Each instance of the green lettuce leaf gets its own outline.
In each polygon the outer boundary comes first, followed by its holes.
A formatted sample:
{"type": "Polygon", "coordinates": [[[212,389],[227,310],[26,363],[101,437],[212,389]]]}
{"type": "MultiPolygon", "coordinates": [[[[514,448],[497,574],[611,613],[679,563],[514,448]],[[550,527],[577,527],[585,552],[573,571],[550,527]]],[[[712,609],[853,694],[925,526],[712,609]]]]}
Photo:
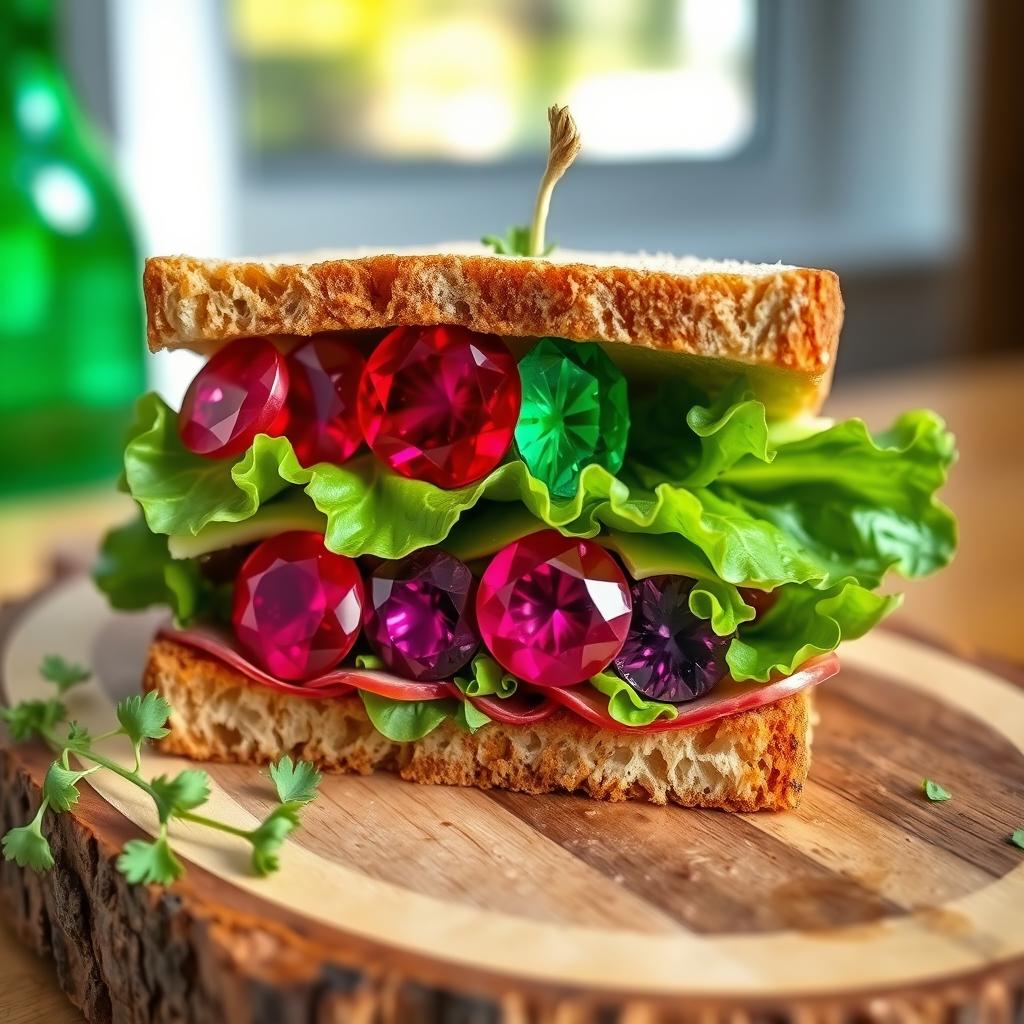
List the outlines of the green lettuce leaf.
{"type": "Polygon", "coordinates": [[[767,681],[773,673],[790,674],[801,664],[813,656],[834,650],[842,640],[855,639],[865,634],[899,605],[901,597],[877,595],[850,578],[824,591],[797,585],[781,587],[775,603],[761,619],[751,625],[743,627],[728,648],[727,659],[733,678],[740,680],[767,681]]]}
{"type": "Polygon", "coordinates": [[[708,403],[699,390],[680,380],[668,381],[639,403],[634,420],[625,472],[646,486],[653,487],[664,481],[691,487],[703,487],[711,483],[725,470],[747,456],[771,463],[775,453],[769,441],[769,428],[764,404],[754,398],[743,378],[739,378],[708,403]],[[679,418],[685,409],[685,426],[679,418]]]}
{"type": "Polygon", "coordinates": [[[463,693],[470,697],[489,696],[493,695],[503,699],[513,696],[518,687],[518,680],[502,668],[493,658],[485,654],[477,654],[471,662],[471,678],[456,677],[454,681],[463,693]]]}
{"type": "Polygon", "coordinates": [[[300,487],[326,519],[326,545],[339,553],[394,558],[444,540],[461,517],[483,500],[516,503],[535,519],[566,534],[591,537],[603,530],[681,537],[696,549],[714,577],[727,583],[768,589],[801,582],[827,588],[850,576],[871,587],[891,568],[915,576],[948,562],[956,542],[952,515],[933,498],[953,456],[952,441],[937,417],[927,413],[908,413],[891,431],[874,439],[859,421],[849,421],[778,448],[773,462],[762,461],[773,452],[751,414],[759,404],[746,398],[726,409],[709,406],[698,414],[698,446],[716,437],[729,453],[711,458],[702,447],[693,471],[706,477],[713,462],[720,475],[706,487],[688,487],[662,482],[655,487],[631,486],[594,464],[584,469],[576,496],[556,498],[514,458],[471,486],[449,490],[397,476],[368,454],[340,466],[323,464],[306,469],[299,465],[287,439],[259,436],[246,454],[234,464],[203,459],[182,449],[171,410],[153,395],[140,402],[138,423],[126,451],[126,481],[153,531],[196,536],[211,523],[243,521],[287,487],[300,487]],[[757,449],[733,461],[740,450],[757,449]]]}
{"type": "Polygon", "coordinates": [[[109,531],[104,539],[93,572],[94,583],[107,597],[112,607],[123,610],[136,610],[158,605],[169,606],[178,624],[186,625],[198,618],[213,618],[226,621],[229,614],[232,587],[230,583],[218,586],[205,579],[195,562],[174,560],[169,554],[167,537],[151,533],[142,518],[138,517],[124,526],[109,531]]]}
{"type": "Polygon", "coordinates": [[[608,714],[616,721],[624,725],[637,727],[649,725],[660,718],[671,720],[677,717],[678,711],[674,705],[645,698],[618,676],[606,672],[593,676],[588,683],[608,698],[608,714]]]}
{"type": "Polygon", "coordinates": [[[860,419],[847,420],[796,442],[780,446],[771,466],[748,457],[727,470],[715,482],[716,493],[760,521],[772,524],[811,554],[816,562],[826,569],[829,585],[848,575],[869,588],[877,585],[890,569],[910,578],[925,575],[949,563],[957,544],[956,523],[951,511],[934,498],[955,458],[954,440],[939,417],[926,410],[903,414],[890,430],[873,437],[860,419]]]}
{"type": "Polygon", "coordinates": [[[447,719],[456,715],[459,702],[449,699],[422,701],[399,701],[360,690],[359,693],[370,721],[378,732],[394,742],[408,742],[418,740],[429,734],[447,719]]]}

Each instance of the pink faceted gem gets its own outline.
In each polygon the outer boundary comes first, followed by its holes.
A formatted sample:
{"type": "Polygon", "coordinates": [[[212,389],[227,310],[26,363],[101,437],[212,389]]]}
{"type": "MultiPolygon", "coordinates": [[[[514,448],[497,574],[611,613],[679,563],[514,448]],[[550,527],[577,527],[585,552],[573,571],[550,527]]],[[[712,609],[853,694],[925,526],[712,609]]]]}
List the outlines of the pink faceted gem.
{"type": "Polygon", "coordinates": [[[367,581],[367,604],[364,626],[365,638],[391,671],[414,680],[442,680],[450,678],[470,661],[479,645],[475,629],[473,602],[474,580],[469,568],[460,560],[442,550],[423,549],[399,561],[385,561],[372,572],[367,581]]]}
{"type": "Polygon", "coordinates": [[[500,339],[475,333],[459,327],[400,327],[387,335],[369,357],[360,388],[359,417],[364,436],[372,451],[398,474],[449,489],[461,487],[483,477],[501,461],[510,446],[520,409],[521,387],[515,358],[500,339]]]}
{"type": "Polygon", "coordinates": [[[220,458],[239,454],[247,450],[257,435],[275,431],[287,395],[289,378],[285,359],[270,342],[263,339],[239,339],[222,348],[199,371],[186,392],[179,416],[179,436],[187,449],[205,457],[220,458]]]}
{"type": "Polygon", "coordinates": [[[294,531],[265,540],[246,559],[236,580],[232,618],[237,639],[262,667],[281,680],[296,681],[310,678],[334,668],[351,649],[359,633],[363,607],[363,586],[354,560],[328,551],[319,533],[294,531]]]}
{"type": "Polygon", "coordinates": [[[552,529],[528,536],[505,547],[492,560],[480,580],[476,605],[479,630],[484,642],[497,661],[512,674],[534,685],[564,687],[576,684],[605,669],[621,649],[627,637],[631,619],[631,597],[625,575],[607,551],[594,541],[564,537],[552,529]]]}
{"type": "Polygon", "coordinates": [[[308,340],[292,351],[287,360],[290,384],[287,400],[287,424],[285,431],[301,464],[308,467],[320,462],[342,463],[351,457],[361,445],[363,440],[357,413],[357,394],[365,360],[356,346],[347,340],[322,336],[308,340]]]}

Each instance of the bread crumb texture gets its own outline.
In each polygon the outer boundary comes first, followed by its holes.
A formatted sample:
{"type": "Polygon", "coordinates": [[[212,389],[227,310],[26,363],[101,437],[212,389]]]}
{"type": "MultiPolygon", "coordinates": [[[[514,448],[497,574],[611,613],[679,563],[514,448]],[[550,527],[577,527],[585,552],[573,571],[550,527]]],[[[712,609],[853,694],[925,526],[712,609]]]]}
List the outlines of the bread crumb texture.
{"type": "Polygon", "coordinates": [[[257,685],[225,665],[168,639],[152,643],[144,678],[144,689],[160,691],[173,707],[169,735],[159,745],[163,751],[202,760],[262,764],[287,754],[315,762],[329,772],[369,774],[377,770],[391,771],[412,782],[509,789],[534,794],[567,790],[610,801],[638,799],[656,803],[744,811],[794,808],[808,773],[811,721],[809,692],[803,691],[771,706],[680,731],[633,735],[599,729],[562,710],[544,722],[528,726],[508,726],[493,722],[471,735],[448,721],[417,742],[400,744],[386,739],[373,728],[357,695],[328,702],[285,695],[257,685]]]}
{"type": "Polygon", "coordinates": [[[844,311],[838,280],[833,271],[680,258],[565,252],[556,260],[498,257],[463,243],[450,251],[395,254],[326,253],[293,262],[211,261],[182,256],[148,259],[144,279],[150,349],[186,347],[206,352],[228,338],[286,335],[308,336],[319,332],[449,324],[505,336],[557,336],[572,340],[614,342],[820,376],[832,369],[844,311]]]}

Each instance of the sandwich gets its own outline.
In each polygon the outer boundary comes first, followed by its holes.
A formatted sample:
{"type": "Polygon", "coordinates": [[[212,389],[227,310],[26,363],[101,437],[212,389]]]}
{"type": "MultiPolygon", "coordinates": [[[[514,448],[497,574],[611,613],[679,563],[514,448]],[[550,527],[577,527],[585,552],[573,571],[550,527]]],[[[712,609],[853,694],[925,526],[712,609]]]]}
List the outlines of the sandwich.
{"type": "Polygon", "coordinates": [[[167,606],[168,618],[151,643],[141,685],[161,693],[174,708],[163,750],[205,760],[264,764],[288,752],[338,772],[392,771],[406,780],[752,811],[795,807],[809,770],[813,689],[838,672],[837,646],[874,628],[900,601],[882,581],[891,574],[918,578],[947,564],[956,546],[955,521],[936,497],[955,455],[952,437],[931,411],[910,411],[878,435],[859,420],[835,422],[820,415],[835,362],[844,306],[834,272],[799,267],[547,249],[542,232],[551,190],[579,147],[567,112],[552,108],[552,149],[532,226],[496,240],[402,251],[318,253],[303,259],[218,261],[179,257],[149,259],[143,275],[151,350],[188,348],[207,357],[176,411],[153,393],[141,398],[126,444],[122,485],[138,505],[138,518],[106,536],[94,576],[115,609],[167,606]]]}

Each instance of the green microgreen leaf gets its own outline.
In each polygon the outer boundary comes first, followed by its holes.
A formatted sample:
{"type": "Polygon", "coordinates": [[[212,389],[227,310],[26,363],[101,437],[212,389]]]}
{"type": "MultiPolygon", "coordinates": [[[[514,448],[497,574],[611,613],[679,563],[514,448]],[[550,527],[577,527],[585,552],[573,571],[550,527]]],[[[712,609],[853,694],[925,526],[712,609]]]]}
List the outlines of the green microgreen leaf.
{"type": "Polygon", "coordinates": [[[83,726],[77,721],[72,721],[69,725],[69,729],[68,734],[64,742],[66,749],[76,753],[80,753],[86,750],[92,745],[93,739],[88,729],[83,726]]]}
{"type": "Polygon", "coordinates": [[[1009,843],[1018,847],[1024,850],[1024,828],[1021,828],[1014,831],[1008,838],[1009,843]]]}
{"type": "Polygon", "coordinates": [[[13,860],[18,866],[30,868],[37,871],[44,871],[53,867],[54,861],[48,841],[41,831],[42,814],[46,806],[45,800],[33,821],[26,825],[10,829],[0,842],[5,860],[13,860]]]}
{"type": "Polygon", "coordinates": [[[322,780],[322,775],[311,762],[305,761],[294,762],[289,755],[285,755],[277,763],[270,766],[269,773],[276,789],[279,800],[283,803],[308,803],[316,797],[318,788],[322,780]]]}
{"type": "Polygon", "coordinates": [[[482,237],[481,243],[491,247],[497,255],[522,256],[529,256],[530,228],[525,225],[510,226],[504,236],[490,234],[482,237]]]}
{"type": "Polygon", "coordinates": [[[463,700],[457,710],[453,719],[458,726],[466,731],[473,733],[491,722],[491,718],[485,713],[476,708],[470,700],[463,700]]]}
{"type": "Polygon", "coordinates": [[[76,784],[82,776],[82,772],[69,769],[65,767],[58,761],[54,761],[49,767],[43,783],[42,791],[45,798],[53,809],[58,812],[64,812],[70,810],[79,800],[79,792],[76,784]]]}
{"type": "Polygon", "coordinates": [[[48,655],[43,658],[39,670],[41,676],[57,686],[58,692],[61,696],[70,689],[88,680],[91,676],[91,672],[83,666],[69,662],[59,655],[48,655]]]}
{"type": "Polygon", "coordinates": [[[170,847],[165,828],[154,842],[134,839],[127,842],[117,861],[117,868],[131,883],[155,883],[163,885],[170,885],[184,874],[184,867],[170,847]]]}
{"type": "Polygon", "coordinates": [[[252,847],[251,863],[255,873],[261,876],[265,876],[277,870],[279,866],[279,851],[288,835],[298,827],[301,804],[297,802],[288,802],[276,806],[259,826],[249,836],[252,847]]]}
{"type": "Polygon", "coordinates": [[[369,671],[371,670],[376,671],[385,669],[385,665],[382,659],[376,655],[363,653],[356,655],[354,660],[356,668],[369,671]]]}
{"type": "Polygon", "coordinates": [[[169,731],[165,726],[172,708],[159,693],[152,691],[141,697],[137,695],[120,700],[116,707],[116,716],[123,732],[136,747],[145,739],[159,739],[165,737],[169,731]]]}
{"type": "Polygon", "coordinates": [[[922,787],[925,797],[932,802],[942,802],[950,800],[953,795],[935,781],[925,778],[922,783],[922,787]]]}
{"type": "Polygon", "coordinates": [[[0,717],[7,725],[14,740],[19,742],[43,735],[65,719],[67,712],[63,703],[54,698],[47,700],[36,700],[24,701],[8,708],[0,708],[0,717]]]}
{"type": "Polygon", "coordinates": [[[172,778],[164,775],[158,776],[150,781],[150,786],[154,792],[154,796],[160,821],[164,824],[172,817],[199,807],[209,799],[210,794],[208,773],[199,769],[187,769],[172,778]]]}

